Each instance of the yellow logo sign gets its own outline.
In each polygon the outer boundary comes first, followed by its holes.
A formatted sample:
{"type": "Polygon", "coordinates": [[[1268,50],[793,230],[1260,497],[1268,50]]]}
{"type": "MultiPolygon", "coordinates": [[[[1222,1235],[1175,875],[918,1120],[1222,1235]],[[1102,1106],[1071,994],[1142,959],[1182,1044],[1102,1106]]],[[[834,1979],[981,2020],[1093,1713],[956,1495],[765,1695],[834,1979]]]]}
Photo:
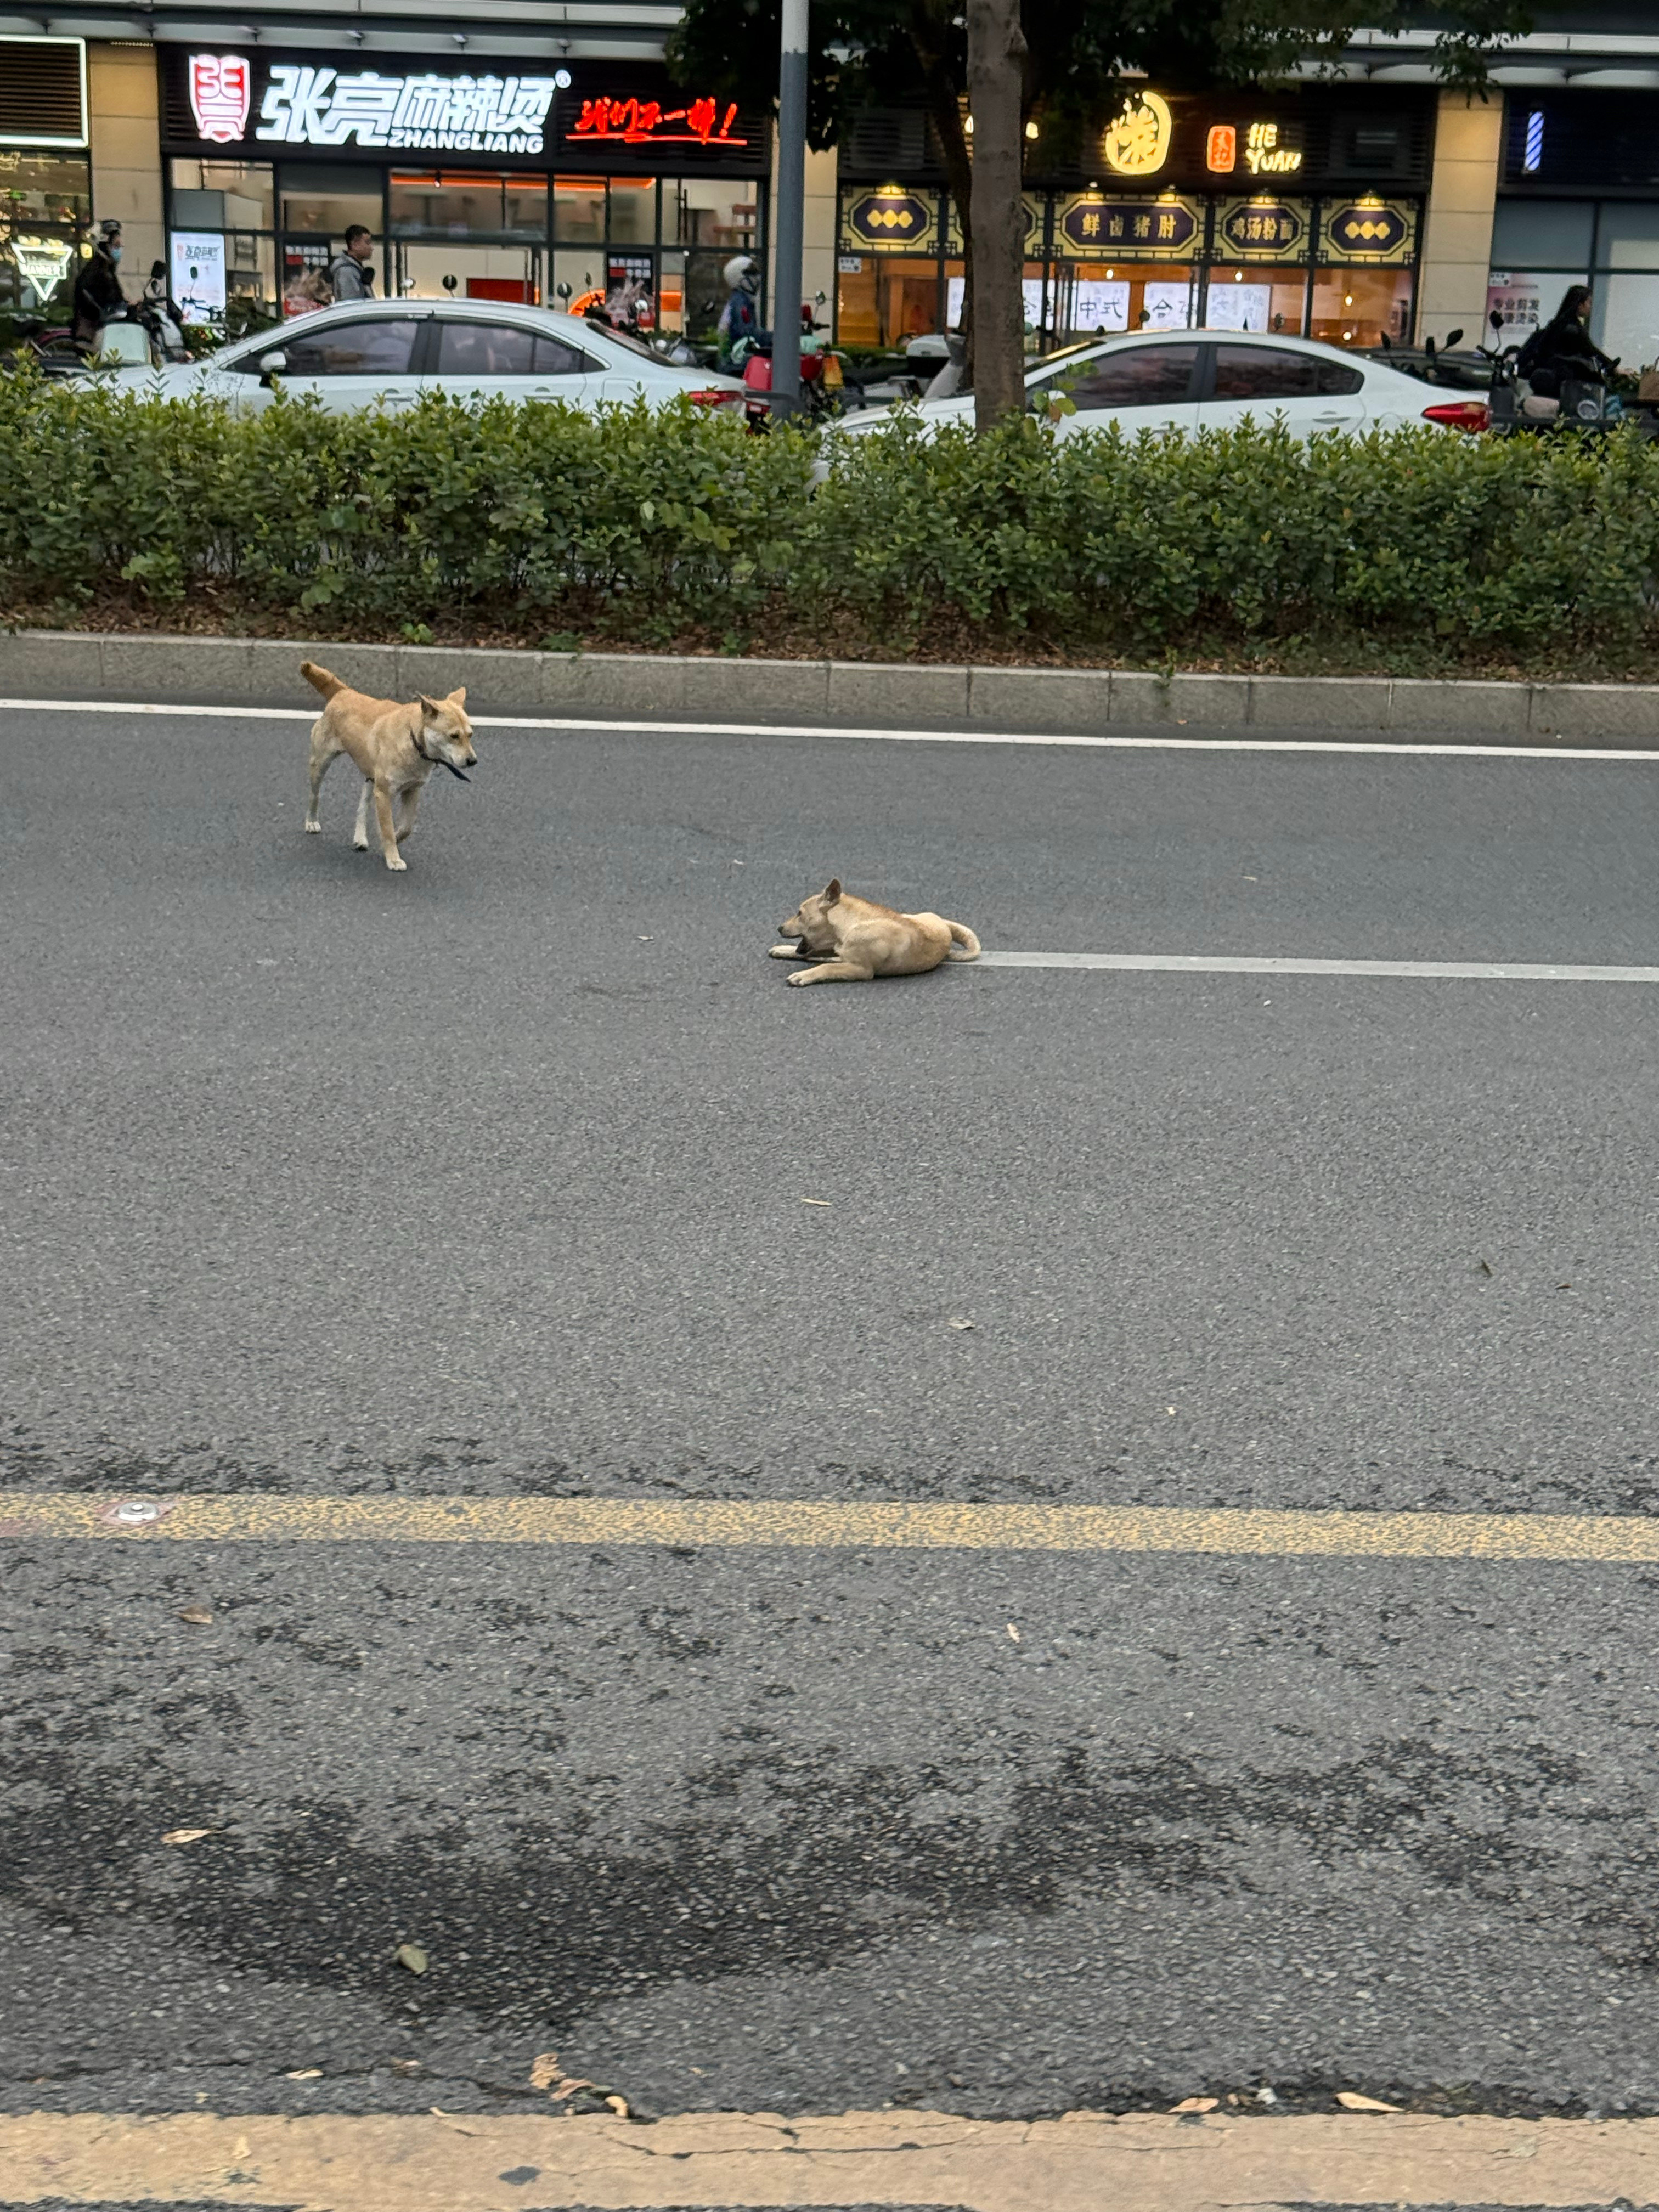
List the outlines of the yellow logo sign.
{"type": "Polygon", "coordinates": [[[864,219],[871,227],[891,229],[907,229],[912,227],[915,220],[913,210],[908,205],[901,204],[896,207],[876,207],[867,211],[864,219]]]}
{"type": "Polygon", "coordinates": [[[1249,125],[1246,136],[1244,159],[1248,168],[1251,173],[1284,173],[1295,172],[1302,168],[1303,151],[1279,144],[1279,125],[1271,122],[1255,122],[1249,125]]]}
{"type": "Polygon", "coordinates": [[[1173,123],[1168,103],[1157,93],[1148,90],[1130,96],[1117,118],[1107,128],[1101,144],[1104,160],[1114,171],[1125,176],[1152,175],[1164,166],[1169,151],[1173,123]]]}

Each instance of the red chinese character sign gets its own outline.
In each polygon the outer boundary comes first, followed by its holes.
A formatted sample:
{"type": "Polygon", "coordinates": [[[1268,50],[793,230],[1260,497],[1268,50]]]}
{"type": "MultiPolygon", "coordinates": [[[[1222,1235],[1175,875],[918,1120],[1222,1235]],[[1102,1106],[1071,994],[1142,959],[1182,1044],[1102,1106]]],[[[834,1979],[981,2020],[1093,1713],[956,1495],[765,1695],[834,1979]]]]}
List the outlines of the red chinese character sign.
{"type": "Polygon", "coordinates": [[[736,102],[720,103],[711,97],[696,98],[680,106],[667,109],[658,100],[618,99],[602,94],[583,98],[577,118],[568,134],[569,141],[611,142],[631,145],[697,145],[708,148],[746,149],[750,139],[738,129],[738,112],[736,102]]]}
{"type": "Polygon", "coordinates": [[[201,139],[215,143],[228,144],[241,141],[245,136],[251,104],[252,78],[249,60],[242,55],[195,53],[189,58],[189,92],[191,109],[201,139]]]}

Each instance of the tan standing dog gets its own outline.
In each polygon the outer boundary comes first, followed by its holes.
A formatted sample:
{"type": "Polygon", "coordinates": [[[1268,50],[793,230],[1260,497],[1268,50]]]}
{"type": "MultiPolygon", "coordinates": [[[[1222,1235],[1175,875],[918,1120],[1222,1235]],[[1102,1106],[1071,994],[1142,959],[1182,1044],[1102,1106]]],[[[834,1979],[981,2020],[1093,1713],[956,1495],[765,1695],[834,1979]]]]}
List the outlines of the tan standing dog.
{"type": "Polygon", "coordinates": [[[352,690],[328,671],[305,660],[300,672],[327,702],[310,732],[309,806],[304,827],[308,833],[320,832],[317,804],[322,779],[336,757],[349,754],[364,779],[352,840],[358,850],[368,849],[368,816],[373,799],[386,866],[396,872],[407,868],[398,846],[412,834],[423,788],[435,767],[443,766],[462,781],[470,781],[461,771],[477,762],[462,686],[441,701],[422,696],[408,705],[375,699],[352,690]]]}
{"type": "Polygon", "coordinates": [[[908,914],[845,893],[837,878],[823,890],[804,900],[794,915],[780,926],[782,935],[800,940],[772,946],[770,957],[807,959],[818,963],[786,979],[793,986],[925,973],[947,960],[969,961],[979,957],[981,943],[971,929],[933,913],[908,914]]]}

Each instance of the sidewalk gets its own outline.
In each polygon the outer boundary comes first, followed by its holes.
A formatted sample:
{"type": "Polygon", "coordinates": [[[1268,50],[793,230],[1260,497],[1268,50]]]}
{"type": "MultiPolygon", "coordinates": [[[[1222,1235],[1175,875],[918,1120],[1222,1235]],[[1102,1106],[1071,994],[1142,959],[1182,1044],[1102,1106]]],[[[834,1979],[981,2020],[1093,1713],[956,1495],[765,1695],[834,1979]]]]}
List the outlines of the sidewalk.
{"type": "Polygon", "coordinates": [[[1290,737],[1399,736],[1549,746],[1613,744],[1659,750],[1659,686],[1232,676],[949,665],[525,652],[334,642],[22,630],[0,634],[0,694],[14,703],[52,698],[312,707],[315,697],[297,673],[301,658],[314,659],[372,695],[400,698],[466,685],[474,713],[739,718],[748,723],[806,720],[916,729],[1091,732],[1184,726],[1196,737],[1255,729],[1290,737]]]}
{"type": "Polygon", "coordinates": [[[0,2120],[0,2188],[6,2203],[285,2206],[306,2212],[498,2212],[501,2207],[621,2212],[748,2207],[961,2208],[961,2212],[1223,2212],[1328,2206],[1642,2208],[1659,2200],[1659,2120],[1542,2122],[1350,2113],[1315,2118],[1074,2114],[1035,2124],[978,2122],[938,2112],[875,2112],[787,2120],[768,2114],[710,2114],[639,2123],[611,2118],[440,2113],[416,2118],[32,2115],[0,2120]]]}

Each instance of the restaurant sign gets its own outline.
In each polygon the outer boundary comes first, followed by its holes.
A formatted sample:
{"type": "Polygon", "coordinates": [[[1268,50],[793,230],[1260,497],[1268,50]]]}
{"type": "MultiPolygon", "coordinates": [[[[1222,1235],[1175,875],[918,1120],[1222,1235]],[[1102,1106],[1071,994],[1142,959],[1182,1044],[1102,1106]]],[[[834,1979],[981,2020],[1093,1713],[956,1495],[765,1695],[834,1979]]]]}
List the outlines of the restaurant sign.
{"type": "Polygon", "coordinates": [[[1411,259],[1415,227],[1415,209],[1409,204],[1367,199],[1330,206],[1324,216],[1319,257],[1323,261],[1340,264],[1368,263],[1398,264],[1411,259]]]}
{"type": "Polygon", "coordinates": [[[1247,261],[1291,261],[1306,257],[1310,225],[1310,210],[1305,202],[1242,198],[1223,203],[1218,210],[1215,233],[1216,252],[1220,258],[1247,261]]]}
{"type": "MultiPolygon", "coordinates": [[[[1022,195],[1023,253],[1028,258],[1042,258],[1043,249],[1046,198],[1027,191],[1022,195]]],[[[960,216],[954,198],[946,202],[945,246],[948,257],[955,258],[963,257],[964,250],[960,216]]]]}
{"type": "Polygon", "coordinates": [[[1106,199],[1097,194],[1082,194],[1067,200],[1060,209],[1056,223],[1055,246],[1063,253],[1096,258],[1119,254],[1124,258],[1184,258],[1196,252],[1202,242],[1202,214],[1197,204],[1174,197],[1149,201],[1106,199]]]}
{"type": "Polygon", "coordinates": [[[679,171],[763,173],[768,151],[763,127],[734,102],[675,85],[661,64],[489,61],[376,56],[374,61],[287,49],[223,52],[165,44],[158,48],[162,74],[162,140],[172,153],[234,148],[245,158],[270,158],[305,149],[349,158],[402,153],[489,157],[503,165],[538,165],[587,151],[589,166],[635,173],[679,171]]]}
{"type": "Polygon", "coordinates": [[[932,195],[906,191],[893,186],[858,194],[845,205],[842,228],[847,241],[876,251],[935,252],[938,243],[937,207],[932,195]]]}

